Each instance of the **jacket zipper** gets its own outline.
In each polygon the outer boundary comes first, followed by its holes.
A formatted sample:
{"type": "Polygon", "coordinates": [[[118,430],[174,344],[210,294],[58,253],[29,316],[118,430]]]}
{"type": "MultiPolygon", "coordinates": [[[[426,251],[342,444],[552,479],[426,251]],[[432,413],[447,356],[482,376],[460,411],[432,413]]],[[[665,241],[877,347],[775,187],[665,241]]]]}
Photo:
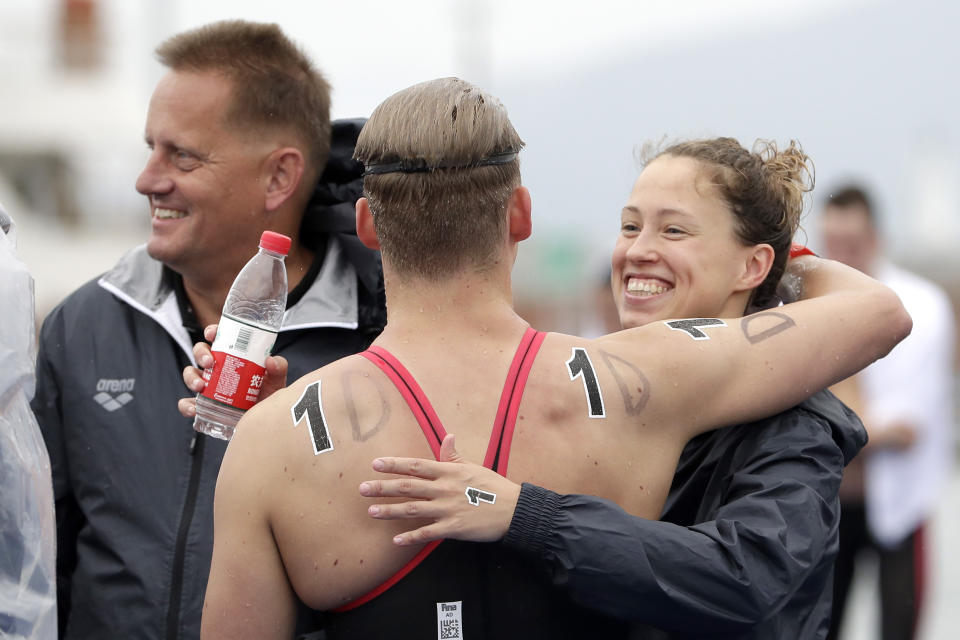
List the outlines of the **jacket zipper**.
{"type": "Polygon", "coordinates": [[[190,447],[191,467],[186,499],[181,516],[176,542],[173,562],[170,595],[167,617],[167,625],[166,639],[171,640],[177,640],[179,635],[180,617],[186,547],[187,539],[194,514],[199,488],[199,484],[202,467],[205,438],[195,432],[190,447]]]}

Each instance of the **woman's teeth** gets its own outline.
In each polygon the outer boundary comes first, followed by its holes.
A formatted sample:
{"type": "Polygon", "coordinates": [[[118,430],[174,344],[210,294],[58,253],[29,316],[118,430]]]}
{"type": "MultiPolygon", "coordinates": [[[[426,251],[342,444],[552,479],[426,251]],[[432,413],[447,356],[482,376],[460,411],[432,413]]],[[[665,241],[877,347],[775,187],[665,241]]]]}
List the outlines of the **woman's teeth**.
{"type": "Polygon", "coordinates": [[[648,282],[644,282],[637,280],[629,280],[627,284],[627,292],[634,294],[638,294],[642,296],[647,296],[660,294],[667,290],[667,288],[657,284],[648,282]]]}

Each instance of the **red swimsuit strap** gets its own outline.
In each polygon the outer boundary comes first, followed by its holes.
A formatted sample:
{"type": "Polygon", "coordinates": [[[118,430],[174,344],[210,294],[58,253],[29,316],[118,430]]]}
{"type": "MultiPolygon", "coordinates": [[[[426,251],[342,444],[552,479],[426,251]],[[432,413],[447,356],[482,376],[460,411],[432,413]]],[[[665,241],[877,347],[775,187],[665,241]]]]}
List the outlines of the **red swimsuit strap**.
{"type": "Polygon", "coordinates": [[[502,393],[485,459],[483,465],[496,471],[501,475],[506,476],[511,442],[525,385],[534,360],[545,337],[545,333],[528,328],[523,337],[512,361],[502,393]]]}
{"type": "Polygon", "coordinates": [[[446,432],[430,402],[423,391],[410,372],[388,350],[372,345],[369,349],[359,354],[377,365],[389,378],[394,384],[412,411],[430,446],[435,458],[439,458],[440,446],[446,432]]]}

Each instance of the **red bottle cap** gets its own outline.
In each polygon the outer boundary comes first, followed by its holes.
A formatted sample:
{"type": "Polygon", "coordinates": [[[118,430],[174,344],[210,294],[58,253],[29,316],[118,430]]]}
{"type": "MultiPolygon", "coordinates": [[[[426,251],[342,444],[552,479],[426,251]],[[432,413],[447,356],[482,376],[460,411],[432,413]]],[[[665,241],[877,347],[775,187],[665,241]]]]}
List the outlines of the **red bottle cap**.
{"type": "Polygon", "coordinates": [[[284,255],[288,255],[292,242],[288,236],[268,230],[263,232],[259,246],[270,251],[284,255]]]}

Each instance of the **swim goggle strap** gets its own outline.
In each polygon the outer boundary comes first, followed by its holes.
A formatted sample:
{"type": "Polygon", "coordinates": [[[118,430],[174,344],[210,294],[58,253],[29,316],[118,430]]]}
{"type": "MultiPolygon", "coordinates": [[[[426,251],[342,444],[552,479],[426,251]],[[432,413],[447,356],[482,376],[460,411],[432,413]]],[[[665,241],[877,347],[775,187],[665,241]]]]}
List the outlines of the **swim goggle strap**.
{"type": "Polygon", "coordinates": [[[483,158],[466,164],[448,163],[431,164],[424,158],[406,159],[390,163],[373,163],[365,166],[364,176],[374,175],[398,172],[405,173],[419,173],[444,169],[463,169],[507,164],[517,158],[518,152],[514,151],[508,151],[483,158]]]}

